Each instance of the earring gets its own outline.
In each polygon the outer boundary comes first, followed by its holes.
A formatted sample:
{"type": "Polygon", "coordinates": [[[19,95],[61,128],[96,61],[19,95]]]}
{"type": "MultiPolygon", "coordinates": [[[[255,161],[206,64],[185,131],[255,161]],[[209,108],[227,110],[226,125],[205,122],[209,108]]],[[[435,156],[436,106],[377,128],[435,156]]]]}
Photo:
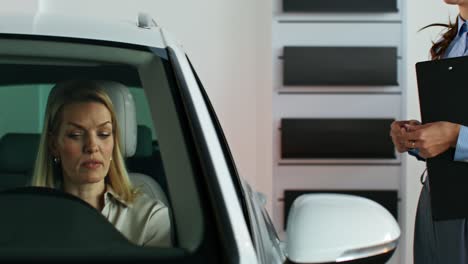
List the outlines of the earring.
{"type": "Polygon", "coordinates": [[[58,164],[60,160],[58,157],[54,157],[53,160],[54,163],[58,164]]]}
{"type": "Polygon", "coordinates": [[[112,157],[110,157],[110,161],[112,161],[112,157]]]}

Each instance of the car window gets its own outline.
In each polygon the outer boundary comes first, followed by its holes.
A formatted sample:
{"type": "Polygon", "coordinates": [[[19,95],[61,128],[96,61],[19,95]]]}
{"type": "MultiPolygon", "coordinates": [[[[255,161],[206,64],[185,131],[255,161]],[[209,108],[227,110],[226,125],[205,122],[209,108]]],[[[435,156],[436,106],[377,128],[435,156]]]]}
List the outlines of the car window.
{"type": "Polygon", "coordinates": [[[151,130],[151,141],[157,141],[157,135],[154,127],[152,118],[147,97],[145,91],[140,87],[128,87],[134,99],[137,113],[137,124],[145,127],[151,130]]]}
{"type": "MultiPolygon", "coordinates": [[[[100,233],[102,241],[117,236],[111,232],[113,223],[97,220],[100,214],[86,214],[93,211],[72,208],[82,206],[81,202],[73,201],[74,206],[63,206],[70,202],[70,197],[63,194],[50,193],[42,189],[28,187],[33,172],[40,138],[43,133],[45,110],[48,96],[53,86],[59,81],[75,79],[109,80],[125,85],[134,98],[137,115],[137,147],[135,156],[126,158],[125,165],[130,172],[147,175],[159,184],[168,197],[168,205],[173,231],[173,247],[165,249],[137,247],[131,243],[112,244],[92,249],[75,248],[76,244],[67,244],[67,238],[59,242],[60,234],[79,234],[83,226],[76,224],[68,226],[56,225],[50,244],[44,243],[42,250],[46,256],[72,256],[83,250],[95,256],[110,256],[108,252],[115,252],[122,257],[142,256],[159,258],[163,257],[168,261],[160,263],[172,263],[178,257],[201,258],[208,263],[220,257],[217,230],[207,228],[214,225],[214,215],[206,201],[207,192],[201,176],[190,127],[184,114],[182,98],[178,95],[177,81],[172,71],[170,62],[159,54],[164,54],[165,50],[159,50],[157,55],[152,48],[113,45],[109,46],[99,43],[63,41],[58,38],[48,40],[10,39],[0,40],[0,117],[0,189],[8,193],[0,197],[0,202],[11,201],[20,202],[26,208],[34,206],[33,200],[37,203],[44,200],[37,197],[47,197],[47,202],[51,207],[42,216],[41,221],[57,223],[58,215],[79,213],[87,222],[90,231],[105,223],[109,224],[109,234],[100,233]],[[57,254],[54,247],[62,243],[68,249],[57,254]]],[[[4,256],[20,257],[37,252],[26,246],[36,243],[42,232],[31,214],[29,223],[38,234],[25,234],[24,243],[9,245],[5,237],[0,244],[0,259],[4,256]]],[[[11,215],[9,224],[14,223],[16,218],[24,217],[25,210],[11,215]]]]}

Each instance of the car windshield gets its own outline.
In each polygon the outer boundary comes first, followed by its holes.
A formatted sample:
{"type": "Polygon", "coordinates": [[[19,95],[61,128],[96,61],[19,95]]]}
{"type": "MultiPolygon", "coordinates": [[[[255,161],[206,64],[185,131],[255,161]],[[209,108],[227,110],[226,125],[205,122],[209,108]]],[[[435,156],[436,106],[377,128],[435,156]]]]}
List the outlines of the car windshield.
{"type": "MultiPolygon", "coordinates": [[[[195,153],[193,139],[178,89],[177,81],[165,49],[127,45],[109,45],[97,42],[64,41],[58,38],[43,39],[15,39],[10,37],[0,41],[0,149],[0,202],[8,212],[0,221],[1,236],[0,257],[20,257],[25,255],[51,257],[84,255],[93,256],[135,257],[140,256],[163,258],[182,256],[210,249],[207,260],[219,258],[219,253],[214,253],[218,243],[213,241],[213,230],[206,228],[213,225],[213,219],[206,202],[206,195],[195,153]],[[119,210],[105,212],[106,206],[98,210],[71,193],[65,191],[66,181],[46,188],[32,184],[32,179],[36,176],[40,149],[53,152],[60,147],[42,146],[48,124],[46,111],[50,94],[56,84],[71,80],[78,80],[86,82],[112,82],[125,89],[133,99],[137,122],[133,125],[125,121],[118,125],[123,138],[136,138],[133,153],[129,154],[127,143],[119,142],[124,164],[131,182],[138,187],[138,191],[153,199],[152,209],[147,212],[155,216],[166,206],[170,227],[170,245],[147,247],[144,241],[151,241],[153,235],[143,236],[151,238],[135,239],[132,232],[154,233],[153,229],[160,228],[148,224],[134,228],[128,226],[130,216],[122,216],[119,210]],[[126,223],[119,225],[117,217],[123,217],[126,223]],[[200,247],[208,242],[211,247],[200,247]]],[[[110,193],[119,207],[128,205],[114,187],[110,193]]],[[[69,157],[56,158],[54,153],[50,159],[64,171],[69,157]]],[[[121,108],[128,112],[130,102],[124,101],[119,107],[111,97],[116,112],[121,108]]],[[[92,169],[101,160],[88,160],[87,167],[92,169]]],[[[65,90],[63,98],[69,99],[67,92],[81,88],[77,86],[70,90],[65,90]]],[[[136,214],[141,215],[148,209],[142,206],[136,214]]],[[[64,105],[61,118],[65,119],[65,109],[64,105]]],[[[80,115],[84,111],[81,107],[76,113],[80,115]]],[[[106,179],[107,187],[112,179],[106,179]]],[[[110,87],[111,93],[118,88],[110,87]]],[[[105,136],[101,132],[100,139],[105,136]]],[[[89,131],[78,126],[83,131],[89,131]]]]}

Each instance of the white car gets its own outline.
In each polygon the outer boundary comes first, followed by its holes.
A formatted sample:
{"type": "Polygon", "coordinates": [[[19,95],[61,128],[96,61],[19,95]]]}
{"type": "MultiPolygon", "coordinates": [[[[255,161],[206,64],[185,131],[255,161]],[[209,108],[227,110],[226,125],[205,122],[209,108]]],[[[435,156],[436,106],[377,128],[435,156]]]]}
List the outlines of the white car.
{"type": "Polygon", "coordinates": [[[0,205],[2,209],[0,220],[0,261],[17,260],[23,261],[54,260],[151,261],[155,263],[362,263],[385,263],[395,251],[401,231],[393,216],[380,205],[364,198],[335,194],[317,194],[300,196],[294,203],[289,213],[285,241],[280,241],[264,207],[266,200],[239,177],[222,130],[208,97],[187,56],[178,44],[147,15],[138,15],[134,22],[105,21],[54,15],[45,13],[27,14],[11,14],[1,13],[0,18],[0,188],[0,205]],[[57,190],[27,186],[34,163],[48,93],[55,83],[70,79],[94,79],[115,81],[126,86],[131,96],[121,103],[127,112],[136,112],[123,139],[136,141],[136,154],[127,156],[128,170],[139,177],[132,176],[132,181],[154,197],[164,200],[170,209],[172,219],[174,248],[139,247],[130,243],[98,212],[80,200],[57,190]]]}

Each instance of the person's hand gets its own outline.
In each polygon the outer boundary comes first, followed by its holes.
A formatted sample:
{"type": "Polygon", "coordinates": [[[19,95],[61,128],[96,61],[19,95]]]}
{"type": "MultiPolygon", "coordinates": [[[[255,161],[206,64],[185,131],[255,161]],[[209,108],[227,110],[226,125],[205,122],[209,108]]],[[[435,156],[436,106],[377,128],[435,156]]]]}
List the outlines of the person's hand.
{"type": "Polygon", "coordinates": [[[420,125],[420,122],[416,120],[406,120],[402,121],[394,121],[391,125],[390,135],[392,139],[392,141],[396,148],[399,153],[402,153],[407,151],[411,148],[413,147],[409,146],[408,148],[407,130],[406,126],[410,125],[412,126],[416,126],[420,125]]]}
{"type": "Polygon", "coordinates": [[[421,125],[404,124],[407,132],[403,138],[406,138],[405,145],[406,148],[415,148],[419,149],[419,155],[424,158],[432,158],[444,152],[451,147],[455,147],[457,142],[460,128],[459,124],[441,121],[437,122],[429,123],[421,125]]]}

